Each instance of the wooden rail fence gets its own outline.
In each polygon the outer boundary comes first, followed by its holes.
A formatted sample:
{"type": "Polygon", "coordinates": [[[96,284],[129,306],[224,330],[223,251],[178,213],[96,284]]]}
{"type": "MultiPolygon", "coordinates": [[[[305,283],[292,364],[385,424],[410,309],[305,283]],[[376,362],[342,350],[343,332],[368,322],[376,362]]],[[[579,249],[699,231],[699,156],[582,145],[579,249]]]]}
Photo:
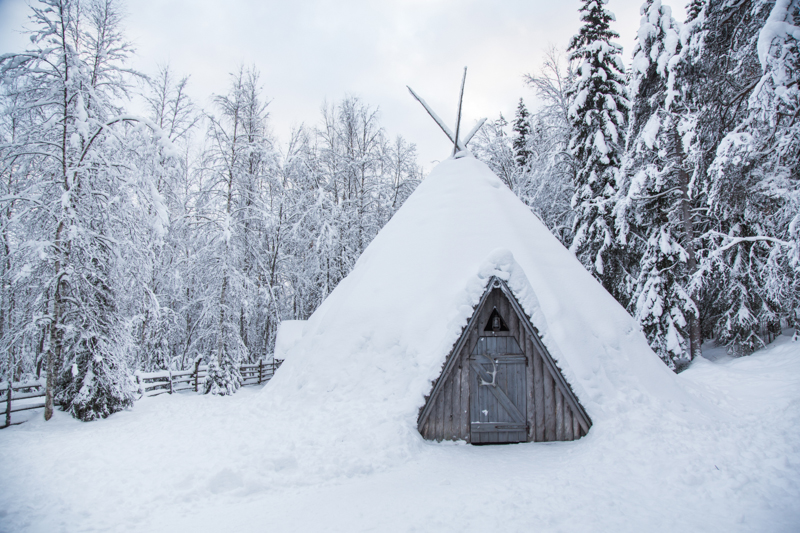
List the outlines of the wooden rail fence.
{"type": "MultiPolygon", "coordinates": [[[[208,365],[201,365],[199,358],[195,363],[193,370],[177,371],[164,371],[145,373],[139,372],[135,373],[140,394],[144,396],[151,396],[188,390],[200,391],[200,387],[207,374],[208,365]]],[[[8,427],[11,423],[11,414],[17,412],[45,407],[44,400],[38,401],[31,400],[45,397],[45,378],[37,380],[26,382],[0,383],[0,398],[5,399],[5,417],[4,424],[0,428],[8,427]]],[[[282,360],[274,360],[267,362],[261,359],[258,363],[240,365],[240,372],[243,378],[243,385],[255,385],[267,382],[274,376],[275,370],[281,366],[282,360]]]]}
{"type": "MultiPolygon", "coordinates": [[[[166,393],[170,394],[181,391],[190,390],[200,393],[200,388],[207,374],[208,365],[201,365],[199,358],[195,363],[193,370],[175,371],[163,371],[146,373],[140,372],[135,373],[139,387],[139,391],[142,396],[154,396],[166,393]]],[[[269,381],[273,376],[275,371],[283,361],[277,360],[266,362],[260,359],[258,363],[240,365],[240,372],[243,378],[243,385],[256,385],[269,381]]]]}
{"type": "Polygon", "coordinates": [[[6,409],[4,425],[0,427],[6,427],[11,425],[11,413],[44,407],[44,401],[30,401],[36,398],[44,398],[45,394],[45,378],[39,380],[26,382],[0,383],[0,394],[5,396],[6,409]]]}

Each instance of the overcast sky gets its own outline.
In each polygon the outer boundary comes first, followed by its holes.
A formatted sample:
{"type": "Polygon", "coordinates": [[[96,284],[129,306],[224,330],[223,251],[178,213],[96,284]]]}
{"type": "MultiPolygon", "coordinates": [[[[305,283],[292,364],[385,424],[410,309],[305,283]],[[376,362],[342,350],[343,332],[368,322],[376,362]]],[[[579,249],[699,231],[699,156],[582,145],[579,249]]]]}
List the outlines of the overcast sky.
{"type": "MultiPolygon", "coordinates": [[[[169,62],[177,73],[190,76],[190,94],[198,104],[208,108],[211,95],[226,93],[230,74],[239,64],[254,65],[261,71],[265,97],[269,98],[272,126],[279,139],[285,139],[293,125],[318,123],[323,100],[335,101],[352,94],[381,109],[381,122],[391,137],[398,134],[417,145],[420,163],[430,170],[432,161],[448,157],[451,145],[405,88],[409,84],[448,123],[454,123],[462,68],[469,66],[464,100],[463,123],[468,130],[479,117],[496,118],[500,112],[511,119],[521,96],[531,108],[535,106],[534,93],[523,83],[523,75],[539,68],[544,50],[551,44],[564,47],[580,26],[579,0],[225,0],[127,0],[126,34],[138,50],[131,66],[149,75],[155,72],[158,64],[169,62]]],[[[26,37],[18,32],[27,23],[27,0],[0,0],[0,54],[25,49],[26,37]]],[[[608,7],[618,17],[614,27],[620,35],[627,65],[639,22],[639,8],[643,0],[610,0],[608,7]]],[[[683,0],[675,1],[676,19],[684,20],[683,0]]]]}

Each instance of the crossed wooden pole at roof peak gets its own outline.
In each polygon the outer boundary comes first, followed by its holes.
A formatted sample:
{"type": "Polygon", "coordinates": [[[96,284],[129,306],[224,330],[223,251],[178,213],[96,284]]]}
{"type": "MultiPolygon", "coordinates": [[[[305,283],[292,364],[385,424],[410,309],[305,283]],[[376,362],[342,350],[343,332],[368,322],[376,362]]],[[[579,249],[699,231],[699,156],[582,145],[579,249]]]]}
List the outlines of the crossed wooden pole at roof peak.
{"type": "Polygon", "coordinates": [[[455,135],[449,128],[421,97],[419,96],[408,85],[407,87],[414,98],[419,102],[447,136],[454,144],[453,155],[465,150],[467,145],[473,137],[486,121],[486,118],[479,120],[475,127],[467,134],[463,141],[459,138],[461,117],[462,113],[462,106],[467,67],[464,67],[464,71],[459,98],[455,135]]]}

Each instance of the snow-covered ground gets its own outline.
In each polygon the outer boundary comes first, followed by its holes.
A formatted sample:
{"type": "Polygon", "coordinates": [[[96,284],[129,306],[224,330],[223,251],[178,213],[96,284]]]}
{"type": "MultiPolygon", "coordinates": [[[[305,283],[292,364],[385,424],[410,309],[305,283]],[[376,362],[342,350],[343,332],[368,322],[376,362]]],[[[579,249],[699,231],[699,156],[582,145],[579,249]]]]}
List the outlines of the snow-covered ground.
{"type": "Polygon", "coordinates": [[[591,430],[588,436],[576,442],[476,447],[419,440],[404,456],[388,449],[384,459],[372,449],[357,461],[368,436],[317,448],[296,443],[325,441],[317,435],[276,435],[261,408],[266,390],[249,386],[228,399],[186,393],[141,399],[133,409],[98,422],[81,423],[60,412],[47,424],[39,412],[27,423],[0,431],[0,528],[3,532],[146,531],[535,531],[712,531],[795,532],[800,530],[800,344],[785,336],[757,354],[741,359],[699,360],[677,378],[705,410],[702,418],[663,414],[657,420],[637,410],[627,410],[591,430]]]}

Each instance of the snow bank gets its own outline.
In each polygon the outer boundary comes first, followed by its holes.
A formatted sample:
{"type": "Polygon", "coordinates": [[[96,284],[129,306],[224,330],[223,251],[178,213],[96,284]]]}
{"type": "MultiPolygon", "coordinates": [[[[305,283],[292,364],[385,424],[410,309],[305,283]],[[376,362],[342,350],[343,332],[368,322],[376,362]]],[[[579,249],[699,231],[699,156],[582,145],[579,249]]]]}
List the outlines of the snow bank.
{"type": "MultiPolygon", "coordinates": [[[[260,390],[245,386],[231,398],[187,393],[141,399],[134,407],[97,422],[83,423],[60,411],[46,424],[38,411],[35,420],[0,431],[0,470],[6,490],[0,490],[0,532],[26,533],[62,531],[232,532],[361,531],[561,531],[673,533],[679,531],[734,533],[796,533],[800,517],[800,344],[786,335],[755,355],[738,359],[723,357],[716,364],[700,359],[674,380],[709,406],[700,422],[676,415],[669,407],[633,408],[600,418],[587,436],[577,441],[477,447],[426,442],[400,463],[394,450],[381,455],[371,448],[359,464],[349,456],[360,450],[340,432],[336,439],[321,439],[316,429],[300,421],[292,427],[257,408],[260,390]],[[315,448],[301,443],[328,444],[315,448]]],[[[509,273],[509,284],[520,290],[521,270],[504,251],[487,261],[481,275],[509,273]]]]}
{"type": "Polygon", "coordinates": [[[305,320],[283,320],[279,325],[276,336],[274,354],[274,359],[285,360],[287,352],[297,344],[301,340],[306,322],[305,320]]]}

